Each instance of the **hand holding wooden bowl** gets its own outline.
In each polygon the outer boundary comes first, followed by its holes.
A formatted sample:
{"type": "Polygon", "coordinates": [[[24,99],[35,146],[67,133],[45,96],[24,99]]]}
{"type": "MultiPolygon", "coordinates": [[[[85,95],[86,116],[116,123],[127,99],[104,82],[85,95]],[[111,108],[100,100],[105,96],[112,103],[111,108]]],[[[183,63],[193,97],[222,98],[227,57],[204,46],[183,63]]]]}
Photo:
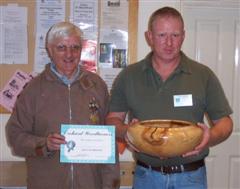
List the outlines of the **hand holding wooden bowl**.
{"type": "Polygon", "coordinates": [[[144,121],[138,122],[129,127],[127,131],[127,137],[129,142],[141,152],[154,156],[163,157],[167,158],[181,155],[187,152],[191,151],[201,142],[203,135],[203,130],[195,124],[186,121],[174,120],[148,120],[144,121]]]}

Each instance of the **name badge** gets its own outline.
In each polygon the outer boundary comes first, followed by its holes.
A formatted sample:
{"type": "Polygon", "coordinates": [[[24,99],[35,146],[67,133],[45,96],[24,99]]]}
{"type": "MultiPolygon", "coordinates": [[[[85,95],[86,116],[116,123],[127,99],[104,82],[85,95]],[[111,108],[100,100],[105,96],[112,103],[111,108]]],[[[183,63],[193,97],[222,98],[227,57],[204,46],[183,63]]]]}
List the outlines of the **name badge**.
{"type": "Polygon", "coordinates": [[[174,95],[173,99],[174,101],[174,107],[182,107],[189,106],[193,106],[192,95],[193,94],[187,94],[183,95],[174,95]]]}

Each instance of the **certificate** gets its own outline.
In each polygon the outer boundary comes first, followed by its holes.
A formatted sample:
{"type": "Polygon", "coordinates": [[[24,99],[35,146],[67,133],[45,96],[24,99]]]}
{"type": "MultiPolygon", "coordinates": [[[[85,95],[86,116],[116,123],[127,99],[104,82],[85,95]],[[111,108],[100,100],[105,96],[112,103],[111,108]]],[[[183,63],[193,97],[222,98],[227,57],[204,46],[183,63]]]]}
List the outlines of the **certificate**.
{"type": "Polygon", "coordinates": [[[65,136],[66,144],[61,145],[60,150],[60,162],[65,163],[107,163],[112,164],[110,163],[115,163],[115,127],[107,125],[81,125],[61,124],[61,134],[65,136]]]}

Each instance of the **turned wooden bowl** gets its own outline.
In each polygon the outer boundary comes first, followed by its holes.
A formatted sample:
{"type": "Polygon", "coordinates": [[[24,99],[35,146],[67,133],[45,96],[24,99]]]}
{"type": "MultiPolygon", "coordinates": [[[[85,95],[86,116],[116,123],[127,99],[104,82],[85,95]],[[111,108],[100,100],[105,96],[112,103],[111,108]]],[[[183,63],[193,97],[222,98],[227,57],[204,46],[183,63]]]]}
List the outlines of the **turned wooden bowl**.
{"type": "Polygon", "coordinates": [[[136,148],[141,152],[154,156],[163,157],[170,157],[179,156],[194,149],[197,145],[201,142],[203,134],[203,130],[195,124],[186,121],[176,120],[148,120],[144,121],[138,122],[128,128],[127,132],[127,136],[128,142],[136,148]]]}

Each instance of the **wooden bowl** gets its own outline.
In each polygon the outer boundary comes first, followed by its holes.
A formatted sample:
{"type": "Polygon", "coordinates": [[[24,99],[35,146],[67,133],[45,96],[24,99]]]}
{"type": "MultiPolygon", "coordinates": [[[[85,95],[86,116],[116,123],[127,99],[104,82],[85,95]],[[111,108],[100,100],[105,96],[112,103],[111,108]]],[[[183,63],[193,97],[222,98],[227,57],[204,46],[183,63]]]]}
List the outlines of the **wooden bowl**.
{"type": "Polygon", "coordinates": [[[192,150],[201,142],[203,134],[203,130],[195,124],[186,121],[174,120],[147,120],[145,121],[138,122],[129,127],[127,131],[127,138],[129,143],[135,147],[141,152],[154,156],[163,157],[172,157],[181,155],[192,150]]]}

